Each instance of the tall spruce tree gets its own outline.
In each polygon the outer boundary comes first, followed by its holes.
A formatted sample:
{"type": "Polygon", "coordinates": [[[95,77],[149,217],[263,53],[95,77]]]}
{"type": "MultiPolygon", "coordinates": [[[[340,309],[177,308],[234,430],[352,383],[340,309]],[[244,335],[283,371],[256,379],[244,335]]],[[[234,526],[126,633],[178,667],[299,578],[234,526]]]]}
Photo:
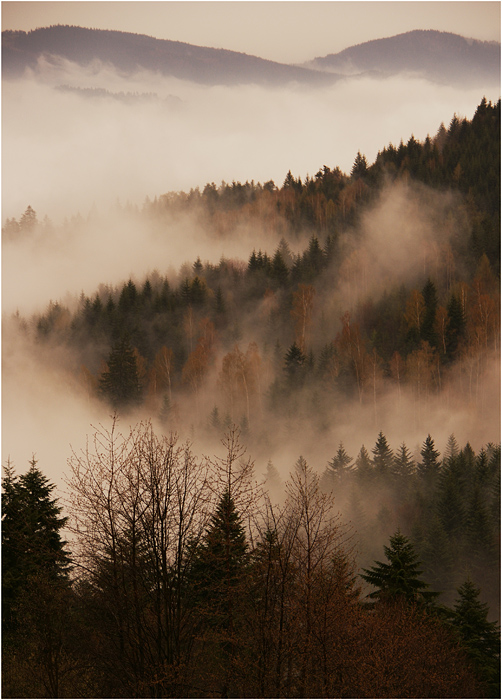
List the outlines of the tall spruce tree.
{"type": "Polygon", "coordinates": [[[244,528],[233,499],[228,490],[224,491],[201,544],[196,551],[192,571],[192,580],[196,587],[196,595],[201,605],[209,614],[212,624],[226,628],[230,625],[233,613],[232,609],[242,585],[244,576],[249,559],[248,547],[244,528]]]}
{"type": "Polygon", "coordinates": [[[475,586],[471,580],[467,579],[457,590],[459,597],[456,601],[451,617],[451,621],[454,628],[458,633],[462,643],[466,648],[468,655],[481,679],[486,685],[487,690],[486,697],[500,698],[500,625],[496,622],[488,622],[489,609],[487,604],[480,601],[479,597],[481,590],[475,586]]]}
{"type": "Polygon", "coordinates": [[[422,461],[418,463],[417,468],[418,475],[423,478],[427,485],[432,485],[435,481],[440,471],[441,463],[439,459],[441,453],[435,449],[434,441],[429,434],[424,442],[420,453],[422,457],[422,461]]]}
{"type": "Polygon", "coordinates": [[[366,596],[373,601],[377,600],[381,602],[393,602],[403,600],[407,603],[413,603],[430,606],[439,594],[428,590],[429,584],[419,578],[422,572],[419,568],[419,561],[412,542],[398,530],[390,539],[390,546],[384,546],[384,550],[388,563],[376,561],[376,565],[364,570],[360,577],[376,589],[366,596]]]}
{"type": "Polygon", "coordinates": [[[372,450],[373,456],[373,462],[375,473],[379,478],[385,479],[389,474],[393,464],[394,458],[393,453],[387,442],[386,438],[382,431],[380,431],[375,446],[372,450]]]}
{"type": "Polygon", "coordinates": [[[141,390],[136,359],[128,337],[126,334],[112,349],[109,356],[107,369],[101,376],[99,382],[100,391],[104,397],[108,399],[114,408],[121,408],[133,405],[139,402],[141,397],[141,390]]]}
{"type": "Polygon", "coordinates": [[[50,581],[67,578],[69,570],[69,554],[65,548],[66,543],[62,538],[60,531],[68,519],[61,516],[62,509],[52,494],[55,488],[37,467],[37,463],[34,456],[25,475],[16,476],[13,468],[9,463],[5,468],[5,476],[2,481],[2,626],[4,633],[16,628],[16,606],[23,591],[33,577],[43,573],[50,581]]]}
{"type": "Polygon", "coordinates": [[[351,469],[352,457],[349,456],[341,442],[335,455],[332,460],[329,461],[322,478],[321,485],[324,490],[331,490],[343,484],[351,469]]]}

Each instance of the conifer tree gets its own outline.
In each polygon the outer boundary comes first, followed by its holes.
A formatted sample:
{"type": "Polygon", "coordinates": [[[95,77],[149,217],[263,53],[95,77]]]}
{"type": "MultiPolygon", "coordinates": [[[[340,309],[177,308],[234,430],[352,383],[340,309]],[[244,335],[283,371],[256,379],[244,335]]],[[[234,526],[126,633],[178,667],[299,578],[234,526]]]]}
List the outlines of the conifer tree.
{"type": "Polygon", "coordinates": [[[392,468],[392,472],[395,477],[400,480],[409,478],[413,474],[414,468],[414,461],[409,450],[404,442],[403,442],[400,447],[394,458],[392,468]]]}
{"type": "Polygon", "coordinates": [[[213,641],[212,656],[208,663],[214,664],[221,652],[223,673],[221,693],[223,697],[232,697],[233,665],[238,653],[242,637],[239,633],[244,619],[246,582],[246,577],[249,570],[250,556],[244,528],[233,498],[227,488],[222,495],[201,544],[196,550],[189,577],[203,628],[208,632],[213,641]]]}
{"type": "Polygon", "coordinates": [[[119,408],[129,406],[139,402],[141,395],[141,390],[136,358],[127,336],[123,337],[112,349],[109,356],[107,369],[101,376],[99,382],[101,392],[110,402],[114,408],[119,408]]]}
{"type": "Polygon", "coordinates": [[[4,632],[16,627],[15,607],[20,595],[32,577],[42,574],[55,581],[67,578],[69,570],[69,555],[65,548],[66,543],[62,538],[60,532],[67,521],[67,517],[61,517],[62,509],[52,494],[55,488],[37,467],[37,462],[33,456],[27,473],[18,477],[10,464],[5,467],[5,476],[2,483],[2,624],[4,632]]]}
{"type": "Polygon", "coordinates": [[[362,482],[369,482],[373,480],[374,476],[374,470],[373,466],[372,461],[367,450],[363,444],[359,453],[355,463],[356,473],[357,478],[362,482]]]}
{"type": "Polygon", "coordinates": [[[456,439],[453,433],[448,438],[447,444],[444,455],[444,460],[446,461],[457,456],[460,450],[456,439]]]}
{"type": "Polygon", "coordinates": [[[500,698],[500,627],[498,623],[488,621],[489,606],[479,600],[480,591],[471,580],[467,579],[457,590],[459,597],[456,602],[450,618],[453,626],[457,631],[463,644],[466,648],[469,656],[482,680],[487,686],[487,697],[500,698]]]}
{"type": "Polygon", "coordinates": [[[368,594],[367,598],[384,602],[403,600],[408,603],[415,603],[430,606],[439,594],[428,590],[429,584],[419,578],[422,572],[419,568],[419,560],[412,543],[398,530],[390,539],[390,546],[384,546],[384,550],[388,563],[376,561],[376,565],[364,570],[360,577],[376,589],[368,594]]]}
{"type": "Polygon", "coordinates": [[[375,473],[378,477],[383,478],[387,477],[392,467],[394,458],[393,453],[387,442],[387,440],[382,431],[380,431],[375,446],[372,451],[373,455],[373,462],[375,473]]]}
{"type": "Polygon", "coordinates": [[[439,473],[441,465],[439,458],[441,453],[435,449],[434,441],[429,434],[424,442],[420,453],[422,457],[422,461],[417,464],[417,472],[425,481],[427,485],[432,485],[439,473]]]}
{"type": "Polygon", "coordinates": [[[338,486],[342,485],[351,468],[352,458],[347,453],[341,441],[336,454],[331,461],[329,461],[322,478],[322,488],[325,490],[330,490],[338,486]]]}

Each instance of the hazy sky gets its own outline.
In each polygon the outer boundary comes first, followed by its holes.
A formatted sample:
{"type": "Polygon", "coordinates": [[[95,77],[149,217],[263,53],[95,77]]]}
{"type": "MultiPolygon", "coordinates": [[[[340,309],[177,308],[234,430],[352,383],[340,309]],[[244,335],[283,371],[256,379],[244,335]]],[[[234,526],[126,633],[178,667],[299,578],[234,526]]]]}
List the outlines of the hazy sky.
{"type": "Polygon", "coordinates": [[[98,2],[2,2],[2,29],[30,30],[53,24],[71,24],[89,27],[133,32],[200,45],[234,50],[281,62],[302,62],[315,57],[337,52],[351,45],[416,29],[436,29],[484,40],[500,40],[500,2],[437,2],[431,1],[409,2],[372,2],[364,1],[338,2],[231,2],[205,2],[185,0],[181,2],[98,2]]]}

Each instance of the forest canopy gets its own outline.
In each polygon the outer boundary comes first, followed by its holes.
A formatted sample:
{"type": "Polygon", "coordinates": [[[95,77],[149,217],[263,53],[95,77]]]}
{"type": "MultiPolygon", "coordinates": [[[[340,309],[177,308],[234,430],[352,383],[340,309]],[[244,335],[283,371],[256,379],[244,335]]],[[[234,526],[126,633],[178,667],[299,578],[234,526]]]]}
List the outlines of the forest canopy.
{"type": "MultiPolygon", "coordinates": [[[[224,182],[147,199],[142,206],[116,205],[117,219],[138,232],[144,246],[175,246],[174,233],[190,242],[193,231],[204,231],[204,240],[238,246],[246,253],[208,260],[201,250],[175,269],[168,254],[148,273],[140,267],[118,283],[103,279],[93,292],[50,302],[43,311],[30,315],[13,314],[3,325],[20,342],[7,356],[36,357],[40,371],[99,414],[113,417],[94,431],[86,450],[71,451],[63,507],[34,456],[28,474],[19,476],[10,462],[4,472],[2,505],[4,696],[151,697],[461,697],[499,697],[500,479],[500,105],[482,99],[471,121],[455,115],[431,137],[383,147],[372,164],[358,151],[350,174],[326,165],[303,179],[289,171],[282,183],[224,182]]],[[[1,230],[6,251],[68,245],[109,224],[95,212],[56,225],[28,206],[18,219],[8,219],[1,230]]],[[[128,236],[118,225],[117,252],[128,236]]]]}

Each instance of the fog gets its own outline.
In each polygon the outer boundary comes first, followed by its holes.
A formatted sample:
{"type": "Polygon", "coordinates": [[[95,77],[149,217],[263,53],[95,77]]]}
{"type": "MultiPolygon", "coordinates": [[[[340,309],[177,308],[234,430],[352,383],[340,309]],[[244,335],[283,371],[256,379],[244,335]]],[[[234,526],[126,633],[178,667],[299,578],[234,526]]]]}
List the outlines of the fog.
{"type": "Polygon", "coordinates": [[[145,72],[128,78],[97,62],[84,69],[62,59],[51,63],[41,60],[36,71],[28,71],[24,80],[3,82],[3,207],[2,218],[19,217],[29,203],[41,215],[58,221],[79,211],[84,217],[94,205],[105,208],[115,199],[141,204],[145,197],[227,181],[273,181],[280,185],[289,169],[296,176],[314,175],[323,164],[349,172],[358,150],[372,163],[378,151],[391,142],[407,141],[412,134],[420,141],[436,132],[441,122],[455,114],[471,118],[484,93],[488,99],[498,100],[499,87],[481,85],[473,90],[460,90],[409,77],[380,80],[365,78],[344,80],[328,88],[309,89],[293,85],[273,90],[257,86],[205,87],[145,72]],[[83,90],[92,88],[110,91],[109,97],[91,97],[83,90]],[[137,100],[122,101],[112,95],[136,93],[137,100]],[[80,88],[81,92],[61,91],[61,86],[80,88]]]}
{"type": "MultiPolygon", "coordinates": [[[[110,426],[111,410],[88,394],[79,378],[78,358],[60,346],[36,341],[24,329],[32,314],[45,312],[49,300],[60,301],[75,311],[81,291],[92,298],[100,284],[121,285],[131,276],[140,286],[155,269],[169,276],[174,284],[179,284],[182,263],[192,264],[196,257],[217,263],[222,255],[246,262],[252,250],[260,248],[272,255],[280,239],[237,219],[233,235],[223,239],[210,235],[192,214],[181,215],[160,226],[137,214],[111,208],[101,215],[95,213],[73,224],[3,245],[3,425],[2,458],[23,469],[34,452],[44,472],[59,486],[72,448],[79,450],[99,423],[110,426]]],[[[272,349],[262,342],[274,301],[265,301],[239,319],[242,350],[251,342],[258,342],[262,356],[262,400],[254,408],[248,447],[256,463],[257,477],[262,476],[270,459],[284,480],[300,454],[321,474],[341,442],[355,459],[363,443],[370,451],[381,429],[395,451],[404,440],[418,461],[424,438],[430,433],[442,453],[452,433],[461,446],[469,441],[475,451],[490,442],[498,442],[500,431],[500,365],[498,353],[489,354],[474,391],[470,387],[461,366],[443,375],[443,391],[418,402],[410,389],[399,390],[389,380],[379,386],[376,402],[367,387],[363,402],[339,397],[314,411],[314,397],[308,392],[299,395],[297,415],[277,419],[267,407],[266,392],[276,375],[272,349]]],[[[444,275],[441,247],[467,240],[469,233],[463,210],[453,193],[442,194],[415,183],[388,185],[362,218],[356,234],[347,231],[340,237],[347,273],[334,274],[329,268],[319,280],[309,344],[318,353],[324,344],[332,342],[341,328],[340,315],[404,282],[420,289],[432,268],[440,285],[444,275]]],[[[217,341],[215,358],[195,407],[193,397],[183,391],[177,399],[177,419],[166,426],[192,441],[200,454],[221,452],[218,435],[206,432],[208,418],[215,405],[225,407],[218,381],[222,359],[234,344],[217,341]]],[[[152,419],[159,432],[167,429],[158,422],[158,409],[143,409],[122,418],[122,430],[145,418],[152,419]]],[[[309,231],[297,243],[301,251],[308,241],[309,231]]],[[[285,352],[292,335],[282,338],[285,352]]]]}
{"type": "MultiPolygon", "coordinates": [[[[313,90],[292,85],[277,91],[256,86],[205,87],[144,73],[127,79],[99,63],[84,70],[65,62],[44,65],[21,81],[3,82],[3,219],[18,218],[30,204],[45,223],[43,233],[3,245],[2,272],[3,339],[2,460],[10,459],[20,472],[34,453],[43,472],[60,488],[71,448],[80,450],[98,423],[110,424],[110,409],[89,396],[78,379],[79,368],[62,347],[44,346],[19,330],[18,310],[24,320],[45,309],[51,299],[76,307],[81,291],[92,297],[100,284],[121,285],[131,277],[140,284],[155,270],[177,281],[180,267],[197,259],[217,263],[222,256],[247,261],[253,248],[274,252],[280,238],[240,220],[226,239],[213,239],[196,218],[188,214],[153,226],[138,214],[145,199],[223,181],[274,181],[280,187],[289,169],[296,177],[314,174],[325,164],[349,173],[358,150],[371,162],[386,144],[434,135],[441,123],[455,114],[471,118],[483,95],[495,101],[500,95],[488,89],[460,90],[403,77],[379,81],[368,78],[346,80],[328,88],[313,90]],[[116,200],[139,207],[128,212],[116,207],[116,200]],[[110,91],[106,97],[84,92],[91,87],[110,91]],[[70,86],[81,91],[60,90],[57,86],[70,86]]],[[[342,441],[354,459],[363,443],[370,451],[381,429],[395,451],[404,440],[416,457],[429,432],[442,452],[452,432],[462,447],[468,440],[475,450],[500,438],[500,363],[496,353],[488,358],[474,394],[469,394],[461,368],[445,377],[443,393],[419,405],[411,393],[397,391],[389,382],[378,390],[378,401],[345,401],[322,407],[322,431],[310,396],[301,397],[298,417],[276,421],[266,408],[253,426],[248,448],[260,477],[270,459],[284,480],[301,453],[320,474],[342,441]]],[[[453,232],[462,238],[469,235],[463,212],[453,197],[402,184],[387,188],[362,220],[357,237],[342,231],[343,254],[357,263],[357,277],[327,274],[320,284],[311,342],[316,349],[336,339],[342,313],[400,283],[423,285],[426,267],[441,277],[440,248],[447,245],[453,232]]],[[[220,344],[202,393],[198,416],[186,395],[179,398],[179,422],[168,426],[193,441],[198,454],[222,452],[216,435],[209,436],[201,426],[221,396],[217,385],[222,358],[232,347],[220,344]]],[[[259,338],[269,314],[264,306],[242,321],[240,348],[259,338]]],[[[274,375],[272,349],[262,351],[264,394],[274,375]]],[[[122,418],[122,426],[151,416],[160,431],[157,414],[144,411],[122,418]]],[[[297,244],[300,251],[311,235],[307,231],[297,244]]]]}

